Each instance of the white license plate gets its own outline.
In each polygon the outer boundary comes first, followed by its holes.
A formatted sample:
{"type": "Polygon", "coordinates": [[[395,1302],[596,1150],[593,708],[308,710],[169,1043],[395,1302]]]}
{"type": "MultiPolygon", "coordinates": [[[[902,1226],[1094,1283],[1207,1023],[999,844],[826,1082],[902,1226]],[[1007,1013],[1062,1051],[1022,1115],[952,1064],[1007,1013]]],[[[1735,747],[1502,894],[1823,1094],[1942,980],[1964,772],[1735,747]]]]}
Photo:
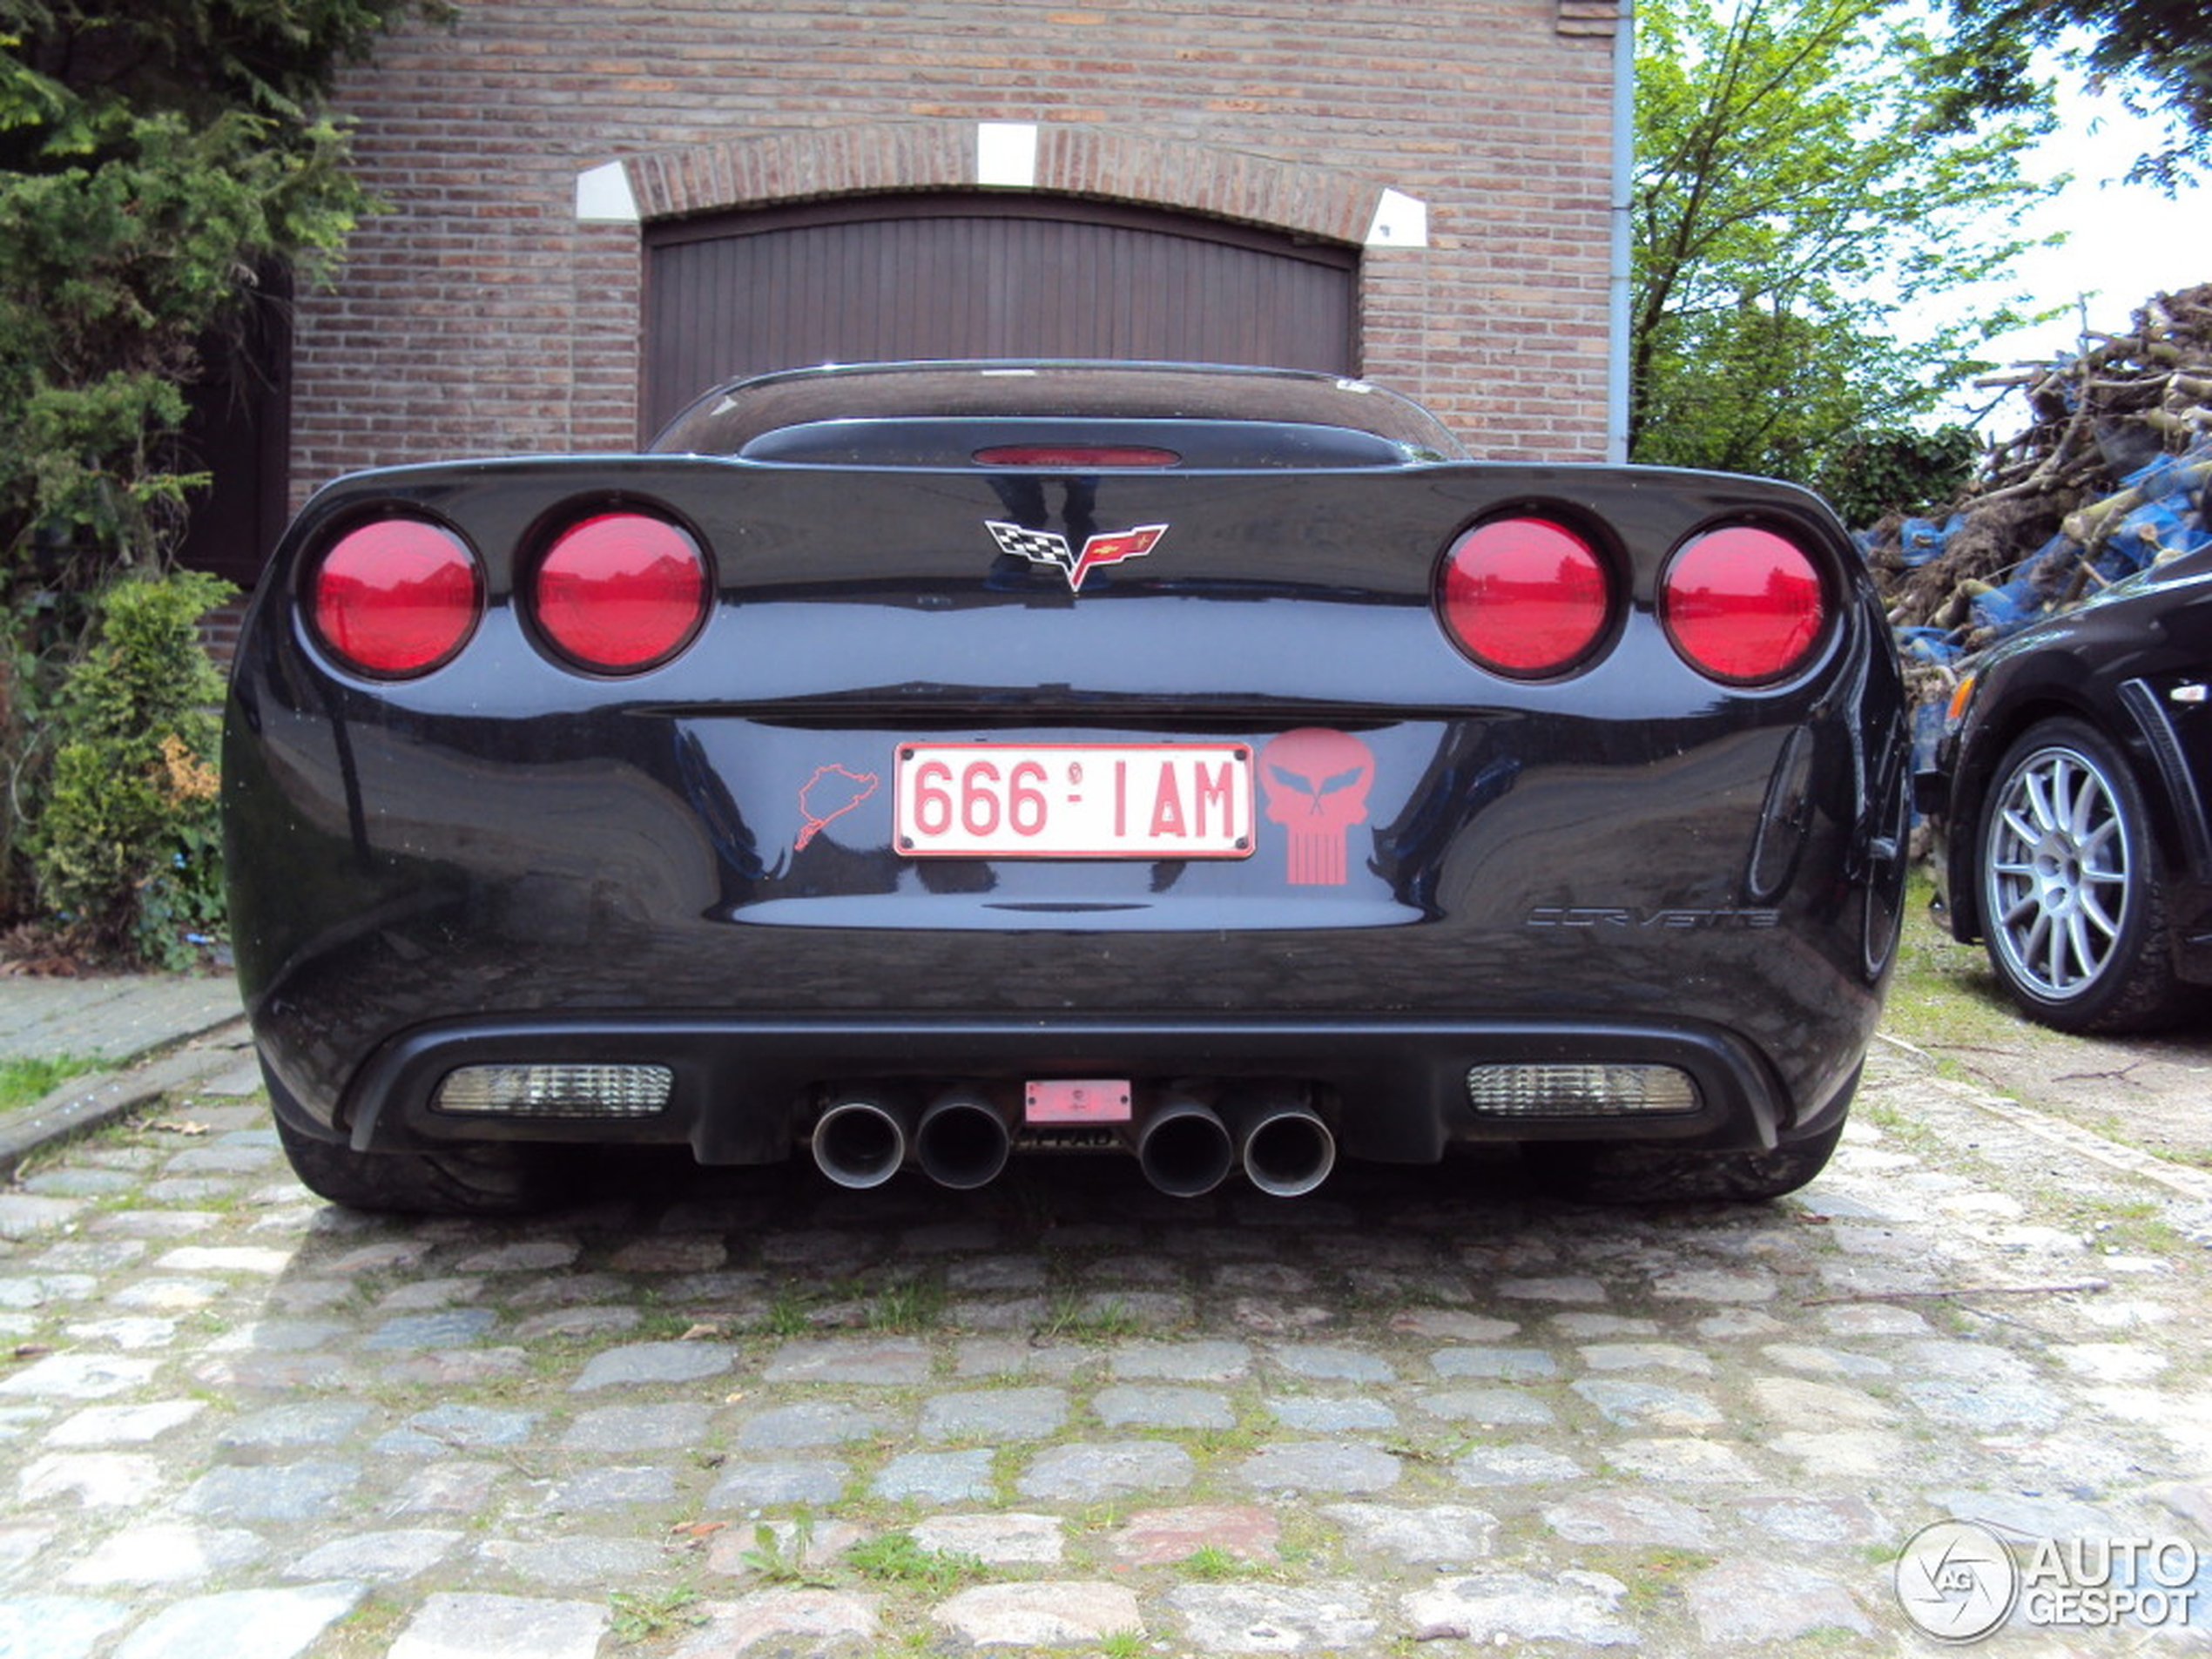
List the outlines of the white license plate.
{"type": "Polygon", "coordinates": [[[1174,744],[1142,745],[902,744],[896,754],[896,836],[899,853],[915,857],[1195,859],[1247,857],[1254,842],[1251,749],[1244,744],[1174,744]]]}

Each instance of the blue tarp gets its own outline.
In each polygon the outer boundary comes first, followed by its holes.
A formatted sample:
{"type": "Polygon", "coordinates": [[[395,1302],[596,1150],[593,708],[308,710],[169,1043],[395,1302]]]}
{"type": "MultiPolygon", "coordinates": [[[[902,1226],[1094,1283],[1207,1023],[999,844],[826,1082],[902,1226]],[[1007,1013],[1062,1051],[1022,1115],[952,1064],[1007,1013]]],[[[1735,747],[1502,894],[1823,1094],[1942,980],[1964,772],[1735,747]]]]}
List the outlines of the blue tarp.
{"type": "Polygon", "coordinates": [[[1906,567],[1917,567],[1930,562],[1947,550],[1950,541],[1966,523],[1966,515],[1960,512],[1941,522],[1925,518],[1908,518],[1900,525],[1900,556],[1906,567]]]}
{"type": "MultiPolygon", "coordinates": [[[[2212,478],[2212,435],[2207,435],[2180,455],[2161,455],[2121,479],[2122,489],[2137,490],[2143,498],[2107,536],[2092,566],[2104,583],[2114,583],[2148,567],[2152,562],[2212,546],[2212,530],[2204,524],[2204,490],[2212,478]]],[[[2084,550],[2062,534],[2013,567],[1971,601],[1969,619],[1959,628],[1902,627],[1896,631],[1898,651],[1909,662],[1947,664],[1965,654],[1970,637],[1976,649],[2016,632],[2047,611],[2066,591],[2084,550]]],[[[1900,527],[1899,557],[1907,567],[1917,567],[1941,556],[1966,521],[1966,514],[1955,514],[1942,521],[1928,518],[1906,519],[1900,527]]]]}

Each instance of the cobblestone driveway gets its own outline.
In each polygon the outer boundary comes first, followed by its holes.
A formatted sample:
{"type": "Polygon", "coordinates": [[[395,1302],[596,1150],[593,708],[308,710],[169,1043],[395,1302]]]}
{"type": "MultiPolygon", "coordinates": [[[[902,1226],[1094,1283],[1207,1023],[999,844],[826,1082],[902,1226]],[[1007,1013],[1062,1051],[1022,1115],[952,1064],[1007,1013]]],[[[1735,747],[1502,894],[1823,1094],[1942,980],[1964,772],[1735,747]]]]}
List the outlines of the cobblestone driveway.
{"type": "MultiPolygon", "coordinates": [[[[1927,1522],[1974,1517],[2020,1539],[2177,1539],[2212,1551],[2212,1379],[2207,1379],[2206,1205],[1893,1066],[1873,1079],[1838,1163],[1807,1195],[1770,1207],[1607,1213],[1527,1201],[1506,1162],[1345,1174],[1312,1200],[1160,1200],[1123,1168],[1022,1179],[966,1198],[915,1184],[846,1196],[799,1172],[649,1171],[656,1190],[526,1226],[378,1222],[320,1205],[292,1183],[252,1101],[172,1103],[166,1119],[49,1158],[0,1203],[0,1331],[16,1349],[0,1379],[0,1655],[146,1659],[963,1652],[976,1643],[1106,1654],[1925,1651],[1892,1595],[1890,1558],[1927,1522]]],[[[2187,1629],[2002,1632],[1993,1653],[2097,1652],[2202,1645],[2212,1609],[2187,1629]]]]}

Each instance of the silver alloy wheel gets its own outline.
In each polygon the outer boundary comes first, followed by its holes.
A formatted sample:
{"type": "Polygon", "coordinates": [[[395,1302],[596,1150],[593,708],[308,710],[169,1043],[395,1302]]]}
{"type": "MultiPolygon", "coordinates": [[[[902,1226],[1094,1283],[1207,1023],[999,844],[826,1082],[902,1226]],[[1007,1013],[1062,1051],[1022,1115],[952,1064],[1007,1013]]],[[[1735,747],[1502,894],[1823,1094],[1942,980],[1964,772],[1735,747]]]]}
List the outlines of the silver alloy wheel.
{"type": "Polygon", "coordinates": [[[2072,746],[2056,743],[2033,751],[2003,779],[1988,827],[1985,873],[1989,936],[2007,969],[2027,990],[2053,1001],[2068,1001],[2085,994],[2112,965],[2131,894],[2127,826],[2112,785],[2094,760],[2072,746]]]}

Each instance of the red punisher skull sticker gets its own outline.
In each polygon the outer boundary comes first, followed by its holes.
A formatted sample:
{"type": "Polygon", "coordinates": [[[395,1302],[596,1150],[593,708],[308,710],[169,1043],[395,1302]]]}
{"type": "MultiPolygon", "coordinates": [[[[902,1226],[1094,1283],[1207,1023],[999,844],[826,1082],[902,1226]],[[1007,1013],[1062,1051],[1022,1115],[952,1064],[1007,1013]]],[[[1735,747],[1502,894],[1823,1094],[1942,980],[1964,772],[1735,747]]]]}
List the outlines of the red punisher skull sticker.
{"type": "Polygon", "coordinates": [[[1347,841],[1350,830],[1367,819],[1367,797],[1373,780],[1373,756],[1366,743],[1345,732],[1322,728],[1301,728],[1277,736],[1260,752],[1261,779],[1266,797],[1266,817],[1286,830],[1287,881],[1291,885],[1345,885],[1347,879],[1347,841]]]}

